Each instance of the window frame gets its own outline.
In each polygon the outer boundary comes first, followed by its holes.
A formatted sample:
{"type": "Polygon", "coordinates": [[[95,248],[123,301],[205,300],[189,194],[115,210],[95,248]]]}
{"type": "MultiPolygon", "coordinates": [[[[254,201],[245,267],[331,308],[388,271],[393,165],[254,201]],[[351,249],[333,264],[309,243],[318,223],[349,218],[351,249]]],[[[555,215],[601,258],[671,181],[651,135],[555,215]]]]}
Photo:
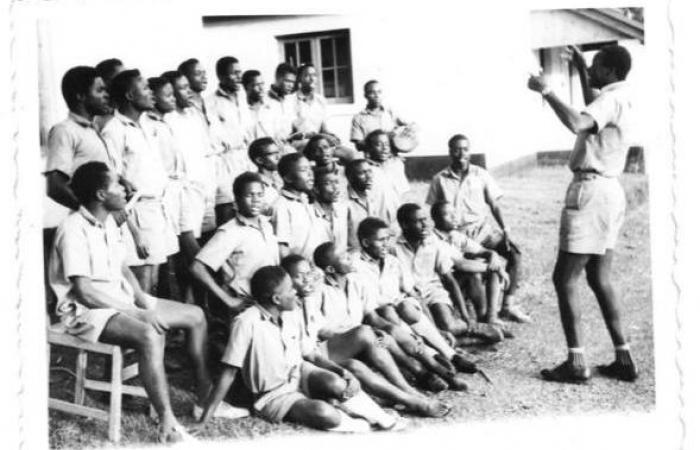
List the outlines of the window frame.
{"type": "Polygon", "coordinates": [[[354,104],[354,94],[355,96],[351,38],[349,29],[336,29],[317,32],[301,33],[297,34],[276,36],[281,60],[287,62],[285,50],[285,44],[296,44],[297,60],[299,60],[299,48],[298,43],[304,41],[309,41],[311,49],[311,64],[316,68],[317,72],[318,80],[316,92],[324,96],[329,104],[354,104]],[[350,95],[341,97],[327,97],[324,93],[324,79],[321,50],[321,40],[331,38],[332,39],[333,59],[334,66],[324,68],[327,70],[330,68],[334,69],[335,81],[334,88],[337,93],[339,89],[338,73],[339,69],[348,68],[349,80],[348,88],[350,91],[350,95]],[[347,65],[337,65],[336,38],[343,37],[347,38],[348,46],[347,65]]]}

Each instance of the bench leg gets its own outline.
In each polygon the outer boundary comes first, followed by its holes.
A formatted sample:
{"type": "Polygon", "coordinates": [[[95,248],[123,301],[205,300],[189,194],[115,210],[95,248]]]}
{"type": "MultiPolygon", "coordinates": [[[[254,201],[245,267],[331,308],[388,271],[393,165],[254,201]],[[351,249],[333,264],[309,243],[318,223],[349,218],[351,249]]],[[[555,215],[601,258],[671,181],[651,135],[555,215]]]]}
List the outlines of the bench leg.
{"type": "Polygon", "coordinates": [[[87,352],[84,350],[79,350],[76,359],[76,375],[74,395],[74,403],[80,405],[84,405],[86,396],[85,385],[87,366],[87,352]]]}
{"type": "Polygon", "coordinates": [[[109,429],[108,433],[110,441],[118,443],[121,437],[121,421],[122,399],[122,379],[121,374],[123,362],[121,348],[115,347],[112,355],[110,403],[109,412],[109,429]]]}

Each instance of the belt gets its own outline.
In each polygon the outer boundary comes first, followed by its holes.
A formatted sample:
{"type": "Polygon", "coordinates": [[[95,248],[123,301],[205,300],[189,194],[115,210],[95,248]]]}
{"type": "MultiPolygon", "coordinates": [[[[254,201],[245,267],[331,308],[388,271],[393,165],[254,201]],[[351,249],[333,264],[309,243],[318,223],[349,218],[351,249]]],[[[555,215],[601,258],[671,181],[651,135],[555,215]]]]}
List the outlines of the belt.
{"type": "Polygon", "coordinates": [[[578,169],[573,171],[574,180],[578,181],[589,180],[595,179],[604,176],[596,170],[592,169],[578,169]]]}

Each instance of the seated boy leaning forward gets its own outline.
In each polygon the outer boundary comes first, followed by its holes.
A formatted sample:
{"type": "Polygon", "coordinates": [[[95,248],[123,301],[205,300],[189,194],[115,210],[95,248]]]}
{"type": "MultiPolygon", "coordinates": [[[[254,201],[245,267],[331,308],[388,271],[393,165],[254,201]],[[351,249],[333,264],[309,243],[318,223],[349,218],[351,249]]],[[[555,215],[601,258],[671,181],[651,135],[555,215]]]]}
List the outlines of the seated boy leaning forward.
{"type": "Polygon", "coordinates": [[[468,298],[474,303],[478,320],[503,328],[504,324],[497,318],[498,304],[504,288],[508,286],[509,278],[502,261],[495,251],[487,249],[456,229],[454,209],[448,202],[438,201],[432,205],[430,212],[434,225],[433,234],[453,251],[453,260],[455,267],[455,274],[465,286],[468,298]]]}
{"type": "Polygon", "coordinates": [[[350,261],[347,253],[337,251],[334,243],[328,242],[317,247],[314,256],[316,266],[324,269],[325,279],[321,286],[309,282],[312,269],[308,261],[297,255],[290,255],[283,260],[283,265],[292,278],[296,290],[300,297],[306,332],[324,354],[356,375],[365,389],[371,394],[396,404],[402,404],[409,410],[419,415],[429,417],[442,417],[449,412],[450,407],[437,401],[431,401],[408,384],[393,359],[389,348],[399,346],[390,335],[361,323],[365,313],[374,314],[367,290],[356,276],[351,271],[350,261]],[[363,362],[376,369],[377,373],[367,367],[363,362]]]}
{"type": "Polygon", "coordinates": [[[246,172],[237,177],[233,185],[233,189],[237,210],[233,219],[218,228],[215,234],[198,253],[191,267],[192,275],[205,286],[207,290],[226,305],[233,314],[238,313],[250,303],[250,278],[259,268],[270,265],[276,265],[279,261],[278,243],[268,219],[261,215],[263,208],[263,183],[258,173],[246,172]],[[211,275],[216,272],[221,272],[223,282],[221,286],[211,275]]]}
{"type": "MultiPolygon", "coordinates": [[[[58,298],[57,311],[66,332],[91,342],[101,342],[134,348],[139,358],[139,373],[150,400],[159,416],[159,441],[166,442],[190,439],[189,435],[176,419],[171,408],[164,365],[165,332],[169,329],[186,329],[188,338],[187,349],[194,365],[198,402],[204,401],[211,387],[207,364],[207,324],[202,310],[198,307],[153,297],[143,291],[125,263],[124,242],[111,213],[125,207],[125,191],[118,181],[117,175],[101,162],[88,162],[75,171],[70,186],[81,204],[80,208],[67,217],[58,229],[50,260],[49,278],[51,287],[58,298]]],[[[196,404],[194,413],[199,414],[196,404]]]]}
{"type": "Polygon", "coordinates": [[[503,216],[498,200],[502,195],[502,191],[491,176],[485,169],[470,163],[470,141],[465,135],[456,134],[448,141],[450,165],[433,177],[426,200],[427,204],[431,205],[438,201],[446,201],[454,204],[458,223],[458,229],[484,246],[494,250],[507,259],[507,268],[510,278],[510,284],[504,295],[503,303],[499,316],[504,319],[524,323],[531,322],[531,318],[517,306],[516,301],[521,260],[520,250],[513,242],[508,229],[505,224],[503,216]],[[489,220],[489,215],[493,216],[500,229],[493,228],[489,220]]]}
{"type": "MultiPolygon", "coordinates": [[[[435,366],[429,361],[434,358],[442,365],[453,366],[462,372],[473,373],[477,370],[475,364],[467,359],[464,355],[453,348],[425,313],[419,301],[409,295],[409,288],[413,288],[409,272],[403,270],[397,257],[389,253],[388,246],[390,235],[388,225],[380,219],[369,217],[361,222],[358,231],[358,238],[362,249],[353,262],[359,274],[364,277],[366,283],[375,289],[378,315],[385,321],[398,326],[398,330],[405,329],[406,324],[430,346],[425,349],[431,358],[421,361],[430,365],[431,369],[435,370],[435,366]]],[[[402,335],[392,333],[393,337],[408,350],[410,343],[404,339],[402,335]]]]}
{"type": "Polygon", "coordinates": [[[226,394],[238,373],[242,374],[244,382],[255,398],[253,408],[257,414],[273,422],[289,421],[324,430],[343,431],[369,431],[369,424],[388,430],[397,424],[397,418],[387,414],[361,390],[358,380],[350,372],[329,360],[315,350],[315,344],[305,337],[302,314],[297,309],[298,299],[289,276],[281,266],[264,266],[251,277],[250,285],[255,304],[240,314],[233,322],[227,347],[222,357],[223,369],[200,420],[206,422],[226,394]],[[352,420],[348,414],[361,418],[352,420]],[[337,401],[337,407],[330,404],[337,401]]]}
{"type": "Polygon", "coordinates": [[[435,324],[440,330],[456,337],[469,336],[480,337],[489,342],[497,342],[504,339],[501,331],[492,326],[477,323],[474,317],[469,315],[462,293],[452,271],[455,265],[452,251],[431,233],[427,215],[421,206],[413,203],[408,203],[401,206],[397,212],[397,218],[403,234],[397,239],[396,254],[402,271],[406,273],[406,279],[410,280],[404,288],[408,292],[418,296],[424,308],[427,308],[435,320],[435,324]],[[455,308],[459,314],[459,318],[455,316],[455,308]]]}
{"type": "Polygon", "coordinates": [[[284,182],[278,172],[278,166],[280,159],[281,151],[275,140],[270,137],[264,137],[255,140],[251,143],[248,152],[249,158],[256,167],[263,184],[263,214],[267,216],[271,216],[273,211],[272,207],[279,197],[284,182]]]}

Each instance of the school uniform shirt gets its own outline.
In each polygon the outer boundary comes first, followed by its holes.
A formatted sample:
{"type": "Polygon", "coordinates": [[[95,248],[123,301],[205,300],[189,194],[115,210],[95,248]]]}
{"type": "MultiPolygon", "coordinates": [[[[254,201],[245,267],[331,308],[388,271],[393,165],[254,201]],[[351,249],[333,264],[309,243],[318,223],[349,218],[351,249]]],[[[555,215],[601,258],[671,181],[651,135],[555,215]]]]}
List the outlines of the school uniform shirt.
{"type": "Polygon", "coordinates": [[[100,161],[106,163],[110,168],[115,168],[116,162],[94,123],[74,113],[70,112],[65,120],[53,126],[49,131],[47,147],[47,156],[45,172],[59,171],[70,178],[76,169],[85,163],[92,161],[100,161]]]}
{"type": "Polygon", "coordinates": [[[627,81],[620,81],[603,87],[599,96],[584,109],[583,113],[592,117],[596,125],[596,132],[585,131],[578,134],[574,147],[569,159],[569,166],[572,171],[594,171],[606,177],[617,177],[623,172],[626,160],[627,151],[630,145],[629,138],[633,119],[632,114],[633,106],[632,97],[627,81]]]}
{"type": "Polygon", "coordinates": [[[318,201],[314,202],[312,206],[314,212],[315,222],[315,228],[321,243],[330,241],[335,243],[336,247],[344,251],[348,249],[348,222],[349,214],[348,203],[342,199],[330,204],[330,210],[325,209],[318,201]]]}
{"type": "Polygon", "coordinates": [[[126,250],[122,234],[110,214],[104,223],[97,220],[84,206],[71,213],[58,227],[50,255],[48,272],[49,284],[57,299],[56,312],[62,322],[70,327],[91,309],[78,301],[70,278],[76,276],[88,278],[97,294],[120,302],[127,306],[134,305],[134,290],[122,273],[126,250]]]}
{"type": "Polygon", "coordinates": [[[246,297],[250,296],[250,280],[255,272],[262,267],[279,264],[279,251],[277,239],[267,218],[261,216],[254,218],[248,218],[236,213],[234,218],[218,228],[215,234],[196,255],[195,259],[201,262],[213,271],[222,271],[224,275],[224,282],[238,295],[246,297]]]}
{"type": "Polygon", "coordinates": [[[504,194],[490,174],[484,169],[474,164],[470,164],[467,173],[463,178],[449,167],[444,169],[433,177],[426,200],[427,204],[431,205],[439,201],[445,201],[453,205],[457,218],[457,228],[471,228],[483,225],[490,213],[490,208],[486,202],[485,192],[488,192],[493,199],[498,199],[504,194]]]}
{"type": "Polygon", "coordinates": [[[391,109],[382,106],[374,110],[364,109],[357,114],[353,116],[351,124],[350,136],[350,140],[354,142],[358,141],[361,142],[372,132],[376,130],[381,130],[385,132],[391,132],[398,126],[408,123],[395,114],[391,109]]]}
{"type": "Polygon", "coordinates": [[[287,244],[291,253],[299,254],[312,261],[315,248],[322,243],[321,239],[315,231],[315,214],[312,206],[309,202],[308,197],[305,193],[297,193],[282,188],[279,197],[273,208],[272,224],[280,244],[287,244]]]}
{"type": "Polygon", "coordinates": [[[452,230],[447,232],[436,229],[432,229],[435,236],[439,241],[443,242],[456,251],[456,256],[461,257],[465,254],[477,254],[486,251],[485,247],[475,240],[470,238],[464,233],[460,232],[457,230],[452,230]]]}
{"type": "Polygon", "coordinates": [[[363,280],[361,275],[350,273],[347,277],[347,284],[343,288],[333,279],[326,277],[320,289],[320,301],[318,305],[320,313],[323,318],[323,325],[319,331],[325,331],[336,334],[343,333],[362,324],[364,316],[377,308],[376,297],[372,295],[371,290],[363,280]]]}
{"type": "Polygon", "coordinates": [[[371,190],[375,193],[375,197],[378,201],[378,217],[386,221],[390,225],[394,223],[396,218],[396,212],[402,203],[403,195],[409,191],[410,187],[406,178],[403,160],[397,156],[392,156],[387,161],[380,163],[368,159],[372,172],[372,176],[373,184],[371,190]]]}
{"type": "Polygon", "coordinates": [[[206,158],[214,154],[214,149],[208,131],[199,111],[193,107],[188,107],[181,110],[176,110],[166,114],[163,119],[171,127],[173,134],[181,149],[188,178],[206,188],[208,193],[216,186],[213,169],[206,158]]]}
{"type": "Polygon", "coordinates": [[[151,111],[144,113],[141,123],[147,135],[149,135],[158,148],[162,163],[169,178],[174,179],[182,179],[185,175],[185,164],[182,150],[179,146],[171,127],[165,120],[163,116],[151,111]]]}
{"type": "Polygon", "coordinates": [[[407,287],[412,287],[414,283],[410,278],[410,272],[403,271],[400,263],[396,256],[387,254],[383,261],[376,260],[363,251],[353,254],[353,265],[367,288],[370,296],[377,307],[383,306],[389,304],[398,304],[406,298],[407,287]]]}
{"type": "Polygon", "coordinates": [[[284,183],[278,172],[273,172],[271,176],[263,175],[265,174],[259,172],[260,177],[263,185],[263,215],[271,216],[273,212],[273,206],[280,196],[280,192],[284,183]]]}
{"type": "Polygon", "coordinates": [[[257,396],[284,386],[292,380],[299,379],[303,360],[302,355],[312,352],[316,344],[305,336],[302,313],[298,310],[281,312],[278,323],[269,312],[256,303],[238,315],[233,322],[227,346],[220,360],[225,364],[239,368],[246,386],[257,396]]]}
{"type": "Polygon", "coordinates": [[[311,133],[316,133],[320,132],[327,119],[327,101],[323,96],[315,92],[307,96],[298,91],[295,97],[295,118],[293,124],[294,130],[298,132],[311,133]]]}
{"type": "MultiPolygon", "coordinates": [[[[453,267],[453,254],[446,245],[443,245],[434,235],[428,237],[414,250],[402,234],[397,240],[396,247],[396,256],[399,262],[402,272],[410,274],[410,278],[413,282],[413,289],[417,289],[421,294],[425,294],[435,288],[443,288],[441,280],[442,275],[451,274],[453,267]]],[[[407,293],[412,290],[408,285],[407,293]]]]}
{"type": "Polygon", "coordinates": [[[271,87],[267,94],[269,101],[277,104],[281,112],[281,123],[280,128],[285,134],[287,136],[291,135],[293,131],[293,124],[296,114],[296,96],[294,93],[284,96],[278,93],[274,86],[271,87]]]}
{"type": "Polygon", "coordinates": [[[240,92],[232,93],[224,91],[220,86],[213,94],[205,99],[206,106],[209,117],[212,122],[218,121],[222,128],[223,133],[222,138],[226,145],[235,150],[246,150],[249,143],[246,139],[246,131],[250,118],[248,114],[248,106],[245,98],[245,94],[240,92]]]}
{"type": "Polygon", "coordinates": [[[360,196],[349,184],[347,189],[348,207],[348,243],[350,249],[356,250],[360,250],[360,244],[358,239],[357,232],[360,223],[367,217],[377,217],[388,222],[391,217],[382,217],[377,198],[376,200],[375,192],[371,190],[367,191],[365,196],[360,196]]]}
{"type": "Polygon", "coordinates": [[[263,97],[263,101],[257,104],[248,106],[248,110],[250,121],[248,122],[247,131],[248,142],[252,142],[257,139],[264,137],[269,137],[276,140],[283,140],[288,137],[283,130],[284,126],[284,119],[281,108],[278,102],[269,101],[266,97],[263,97]]]}

